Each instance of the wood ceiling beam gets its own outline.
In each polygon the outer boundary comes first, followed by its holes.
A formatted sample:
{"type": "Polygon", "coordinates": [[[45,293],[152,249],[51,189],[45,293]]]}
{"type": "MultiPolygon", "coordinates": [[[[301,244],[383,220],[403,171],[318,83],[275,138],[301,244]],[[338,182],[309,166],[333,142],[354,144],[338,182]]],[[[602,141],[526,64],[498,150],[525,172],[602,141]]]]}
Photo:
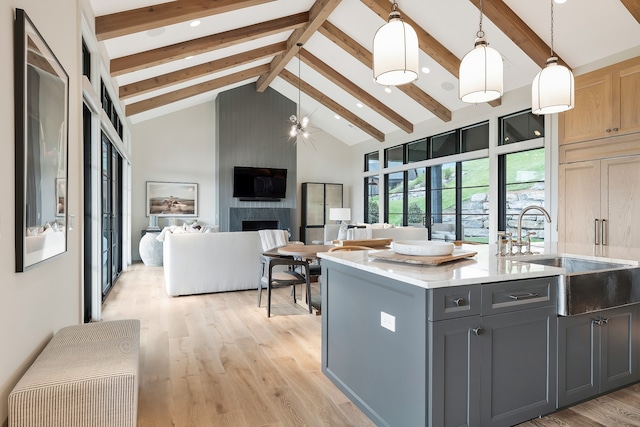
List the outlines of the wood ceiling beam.
{"type": "Polygon", "coordinates": [[[224,32],[187,41],[139,53],[113,59],[110,64],[110,71],[112,76],[118,76],[135,71],[166,63],[191,56],[213,51],[219,49],[301,27],[309,21],[309,12],[303,12],[298,14],[284,17],[224,32]]]}
{"type": "Polygon", "coordinates": [[[229,75],[198,84],[151,98],[138,102],[127,105],[125,110],[128,117],[146,111],[207,92],[218,89],[256,77],[269,71],[269,64],[264,64],[253,68],[229,75]]]}
{"type": "Polygon", "coordinates": [[[408,133],[413,133],[413,124],[388,107],[373,96],[355,84],[308,51],[303,49],[301,52],[301,60],[305,63],[332,82],[382,116],[393,123],[401,129],[408,133]]]}
{"type": "Polygon", "coordinates": [[[181,83],[213,73],[222,71],[237,66],[247,64],[266,57],[273,56],[282,52],[286,49],[286,43],[285,41],[267,46],[194,66],[184,69],[125,85],[120,87],[119,92],[119,96],[122,100],[177,84],[181,83]]]}
{"type": "Polygon", "coordinates": [[[634,17],[638,22],[639,24],[640,22],[640,2],[637,0],[620,0],[622,3],[634,17]]]}
{"type": "MultiPolygon", "coordinates": [[[[550,55],[551,48],[521,19],[501,0],[493,0],[483,2],[483,13],[488,18],[526,54],[539,66],[544,69],[546,62],[550,55]]],[[[554,51],[554,55],[558,57],[558,61],[563,65],[567,66],[566,62],[554,51]]],[[[480,5],[480,0],[470,0],[478,9],[480,5]]]]}
{"type": "Polygon", "coordinates": [[[292,85],[308,95],[329,109],[354,125],[380,142],[384,142],[385,138],[384,133],[380,131],[345,108],[327,96],[319,90],[313,87],[300,79],[292,73],[283,68],[279,76],[292,85]]]}
{"type": "MultiPolygon", "coordinates": [[[[403,11],[398,9],[401,14],[403,21],[413,27],[417,34],[420,49],[428,55],[458,79],[461,60],[425,30],[403,11]]],[[[392,4],[387,0],[360,0],[387,23],[392,4]]]]}
{"type": "Polygon", "coordinates": [[[166,26],[205,17],[228,12],[269,2],[274,0],[179,0],[120,12],[112,14],[95,17],[96,38],[100,41],[166,26]]]}
{"type": "Polygon", "coordinates": [[[256,84],[256,88],[258,92],[262,92],[266,90],[272,82],[297,53],[297,43],[306,43],[309,39],[328,18],[329,16],[341,2],[341,0],[316,0],[312,7],[310,8],[308,22],[302,27],[295,30],[290,36],[287,41],[287,50],[273,59],[271,63],[271,67],[269,72],[259,78],[256,84]]]}
{"type": "MultiPolygon", "coordinates": [[[[319,28],[319,32],[371,69],[373,65],[373,60],[372,53],[328,21],[327,21],[319,28]]],[[[396,88],[409,96],[437,117],[446,122],[450,121],[452,116],[451,111],[434,99],[413,83],[399,86],[396,88]]]]}

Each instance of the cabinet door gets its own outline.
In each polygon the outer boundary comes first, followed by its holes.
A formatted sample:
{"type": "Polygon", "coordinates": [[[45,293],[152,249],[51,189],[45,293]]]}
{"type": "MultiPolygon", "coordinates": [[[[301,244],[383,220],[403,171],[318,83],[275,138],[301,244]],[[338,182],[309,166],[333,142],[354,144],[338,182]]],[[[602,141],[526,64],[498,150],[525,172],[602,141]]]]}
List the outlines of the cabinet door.
{"type": "Polygon", "coordinates": [[[605,323],[600,327],[601,331],[600,344],[601,348],[600,375],[600,393],[637,381],[638,373],[636,368],[637,354],[637,333],[635,327],[637,312],[635,306],[604,311],[601,315],[605,323]]]}
{"type": "Polygon", "coordinates": [[[324,208],[325,203],[324,198],[324,184],[318,183],[305,183],[306,190],[306,194],[303,195],[303,202],[306,206],[304,225],[322,225],[325,223],[324,208]]]}
{"type": "Polygon", "coordinates": [[[475,330],[480,334],[480,315],[470,317],[434,322],[429,322],[430,332],[432,339],[430,351],[430,371],[432,375],[429,380],[429,394],[431,401],[429,426],[479,426],[480,414],[479,402],[480,398],[479,380],[480,364],[480,342],[481,336],[476,334],[475,330]]]}
{"type": "Polygon", "coordinates": [[[343,207],[343,188],[342,184],[325,184],[326,197],[325,204],[325,217],[328,222],[329,220],[329,208],[339,208],[343,207]]]}
{"type": "Polygon", "coordinates": [[[588,314],[575,316],[558,318],[558,406],[562,407],[593,396],[599,392],[598,378],[596,378],[597,367],[600,363],[599,341],[601,328],[594,323],[599,317],[588,314]]]}
{"type": "Polygon", "coordinates": [[[560,165],[559,170],[559,202],[560,206],[558,218],[558,225],[559,241],[567,243],[595,244],[596,230],[595,220],[601,218],[600,213],[600,161],[590,161],[570,164],[560,165]]]}
{"type": "Polygon", "coordinates": [[[613,105],[619,105],[619,111],[614,116],[613,127],[619,129],[614,134],[619,135],[640,132],[640,64],[631,64],[614,73],[614,81],[617,81],[618,85],[616,89],[614,98],[619,98],[618,103],[613,105]]]}
{"type": "Polygon", "coordinates": [[[559,114],[559,145],[607,137],[612,134],[612,76],[610,72],[596,72],[576,77],[575,82],[575,105],[572,110],[559,114]]]}
{"type": "Polygon", "coordinates": [[[557,315],[553,306],[482,317],[482,326],[485,331],[481,341],[481,425],[486,426],[512,426],[545,413],[553,412],[556,407],[556,359],[557,315]]]}
{"type": "MultiPolygon", "coordinates": [[[[634,247],[640,247],[640,229],[637,225],[637,216],[640,211],[640,156],[628,157],[601,161],[601,179],[602,183],[601,204],[601,213],[602,219],[606,220],[602,229],[604,234],[602,243],[613,246],[634,247]]],[[[576,221],[576,213],[570,220],[576,221]]]]}

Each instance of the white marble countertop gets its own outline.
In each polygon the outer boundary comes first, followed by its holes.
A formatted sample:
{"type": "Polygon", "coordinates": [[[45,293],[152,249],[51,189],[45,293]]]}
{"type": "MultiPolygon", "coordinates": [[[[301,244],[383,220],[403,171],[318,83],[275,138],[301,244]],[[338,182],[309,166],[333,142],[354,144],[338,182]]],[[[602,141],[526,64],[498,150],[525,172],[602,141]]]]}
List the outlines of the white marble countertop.
{"type": "MultiPolygon", "coordinates": [[[[515,280],[529,278],[556,276],[566,272],[563,268],[547,266],[526,262],[536,256],[496,257],[496,245],[463,245],[461,249],[477,252],[474,257],[450,262],[436,266],[420,265],[373,259],[368,256],[368,251],[337,251],[329,253],[319,253],[318,257],[364,271],[425,288],[435,288],[515,280]]],[[[583,245],[566,245],[548,244],[544,247],[532,248],[542,254],[552,254],[636,265],[640,259],[640,249],[606,247],[606,251],[583,245]]]]}

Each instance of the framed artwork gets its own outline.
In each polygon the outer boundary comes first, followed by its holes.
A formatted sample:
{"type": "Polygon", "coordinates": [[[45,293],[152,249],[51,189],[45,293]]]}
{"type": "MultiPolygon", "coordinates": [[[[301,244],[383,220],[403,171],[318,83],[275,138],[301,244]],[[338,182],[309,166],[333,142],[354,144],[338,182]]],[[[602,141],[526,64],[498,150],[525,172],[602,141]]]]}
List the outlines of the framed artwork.
{"type": "Polygon", "coordinates": [[[20,272],[67,251],[67,172],[69,85],[69,76],[23,9],[16,9],[14,28],[15,145],[15,227],[16,271],[20,272]]]}
{"type": "Polygon", "coordinates": [[[159,217],[197,217],[198,213],[198,205],[197,201],[198,183],[185,183],[165,182],[147,181],[147,190],[146,215],[156,215],[159,217]]]}

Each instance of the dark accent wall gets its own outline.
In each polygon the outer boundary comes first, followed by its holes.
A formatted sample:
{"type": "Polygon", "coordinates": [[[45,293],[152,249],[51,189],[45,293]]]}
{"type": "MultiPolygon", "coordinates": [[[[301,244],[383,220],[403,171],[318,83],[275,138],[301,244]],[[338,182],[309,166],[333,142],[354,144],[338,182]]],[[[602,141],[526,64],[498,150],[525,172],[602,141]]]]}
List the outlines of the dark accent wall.
{"type": "Polygon", "coordinates": [[[229,231],[230,221],[230,208],[290,208],[292,239],[297,239],[298,224],[295,213],[297,198],[297,152],[295,142],[288,139],[289,117],[296,112],[296,104],[276,91],[270,88],[261,93],[256,91],[255,84],[251,83],[219,94],[216,100],[217,157],[218,161],[219,201],[219,223],[221,231],[229,231]],[[286,168],[288,170],[286,198],[278,202],[245,202],[233,197],[233,166],[286,168]]]}

